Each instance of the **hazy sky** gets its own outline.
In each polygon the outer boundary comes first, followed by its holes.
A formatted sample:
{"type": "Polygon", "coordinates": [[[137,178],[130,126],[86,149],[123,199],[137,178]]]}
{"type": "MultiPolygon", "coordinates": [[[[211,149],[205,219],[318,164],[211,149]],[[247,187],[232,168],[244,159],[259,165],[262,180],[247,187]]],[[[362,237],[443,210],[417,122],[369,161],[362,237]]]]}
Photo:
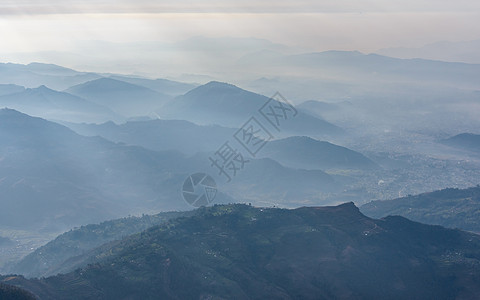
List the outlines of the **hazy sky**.
{"type": "Polygon", "coordinates": [[[266,0],[254,1],[195,1],[179,0],[170,2],[145,0],[97,1],[73,0],[65,1],[1,0],[0,5],[0,54],[45,51],[74,51],[79,44],[91,40],[118,42],[158,41],[175,42],[194,36],[221,37],[255,37],[311,51],[318,51],[332,49],[371,52],[381,48],[404,46],[409,47],[418,47],[437,41],[466,41],[480,38],[480,1],[466,0],[401,0],[374,0],[364,1],[352,0],[318,1],[309,0],[297,1],[266,0]]]}

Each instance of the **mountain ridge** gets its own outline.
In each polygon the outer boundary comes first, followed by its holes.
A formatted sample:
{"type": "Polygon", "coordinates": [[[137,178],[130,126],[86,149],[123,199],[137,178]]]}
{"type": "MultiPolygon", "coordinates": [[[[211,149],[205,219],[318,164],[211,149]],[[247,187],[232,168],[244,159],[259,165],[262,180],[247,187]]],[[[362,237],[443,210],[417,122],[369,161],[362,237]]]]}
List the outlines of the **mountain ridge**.
{"type": "Polygon", "coordinates": [[[120,121],[124,118],[106,107],[98,104],[93,103],[82,98],[65,92],[60,92],[49,88],[44,85],[34,88],[27,88],[19,92],[0,96],[0,106],[8,107],[48,119],[54,119],[66,121],[80,122],[83,121],[95,122],[111,120],[116,121],[120,121]]]}
{"type": "Polygon", "coordinates": [[[21,277],[10,278],[10,283],[28,290],[45,299],[113,298],[118,299],[140,298],[144,299],[211,298],[215,299],[230,298],[244,299],[255,298],[310,299],[317,298],[409,298],[414,297],[444,299],[471,297],[480,291],[480,286],[474,282],[479,278],[480,238],[476,235],[413,222],[401,217],[391,217],[380,220],[370,219],[359,212],[352,203],[333,207],[305,207],[291,210],[256,208],[245,205],[221,205],[198,209],[194,216],[178,219],[95,249],[84,260],[89,264],[68,274],[36,280],[26,280],[21,277]]]}
{"type": "Polygon", "coordinates": [[[129,117],[133,117],[152,114],[150,113],[162,106],[171,97],[143,86],[107,77],[100,78],[73,86],[64,91],[84,98],[95,103],[106,106],[120,114],[129,117]]]}
{"type": "MultiPolygon", "coordinates": [[[[258,113],[264,104],[268,102],[271,98],[242,89],[232,84],[216,81],[212,81],[190,91],[183,96],[179,96],[165,104],[158,112],[161,117],[167,119],[181,119],[190,121],[199,124],[207,125],[214,124],[230,127],[239,127],[251,117],[258,113]]],[[[338,135],[344,133],[343,129],[326,121],[302,112],[297,112],[294,117],[286,115],[281,126],[281,132],[297,134],[338,135]]]]}
{"type": "Polygon", "coordinates": [[[432,192],[390,200],[373,201],[363,205],[360,208],[362,212],[371,217],[377,218],[384,217],[388,215],[399,215],[411,219],[411,220],[428,224],[441,225],[450,228],[461,228],[459,229],[480,233],[480,186],[476,186],[468,189],[461,189],[449,188],[438,191],[432,192]]]}
{"type": "Polygon", "coordinates": [[[350,149],[324,141],[317,140],[306,136],[293,136],[282,139],[270,141],[262,150],[261,155],[265,157],[270,157],[290,167],[295,167],[305,169],[318,169],[322,170],[329,169],[357,169],[370,170],[380,168],[377,164],[360,153],[350,149]]]}

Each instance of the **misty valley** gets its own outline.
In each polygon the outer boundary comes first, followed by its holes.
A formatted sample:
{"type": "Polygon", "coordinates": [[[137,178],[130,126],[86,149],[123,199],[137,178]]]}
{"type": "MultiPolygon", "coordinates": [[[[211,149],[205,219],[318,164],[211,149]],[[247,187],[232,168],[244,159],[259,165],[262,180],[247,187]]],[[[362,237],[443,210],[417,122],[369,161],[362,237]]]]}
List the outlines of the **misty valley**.
{"type": "MultiPolygon", "coordinates": [[[[284,54],[271,50],[280,46],[252,40],[237,60],[228,63],[236,75],[155,78],[127,73],[80,71],[50,63],[0,63],[0,299],[479,299],[480,293],[480,64],[393,57],[349,51],[284,54]]],[[[226,47],[221,38],[216,45],[226,47]]]]}

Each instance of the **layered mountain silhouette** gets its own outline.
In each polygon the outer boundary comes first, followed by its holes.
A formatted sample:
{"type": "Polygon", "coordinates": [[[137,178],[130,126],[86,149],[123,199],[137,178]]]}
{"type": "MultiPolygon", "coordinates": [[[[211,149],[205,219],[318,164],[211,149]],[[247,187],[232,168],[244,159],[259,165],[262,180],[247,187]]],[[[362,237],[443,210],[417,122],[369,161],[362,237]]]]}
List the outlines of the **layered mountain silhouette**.
{"type": "Polygon", "coordinates": [[[478,235],[413,222],[401,217],[389,217],[379,220],[367,218],[351,202],[335,207],[305,207],[292,210],[256,208],[244,205],[217,206],[199,209],[195,216],[177,219],[118,241],[103,245],[75,259],[81,268],[67,274],[36,280],[27,280],[20,276],[9,276],[9,283],[26,289],[43,299],[186,299],[265,298],[288,299],[330,299],[334,298],[377,299],[395,298],[404,299],[418,298],[427,299],[473,299],[480,291],[478,280],[480,273],[480,239],[478,235]]]}
{"type": "Polygon", "coordinates": [[[475,40],[458,42],[443,41],[432,43],[419,48],[405,48],[405,47],[381,49],[376,52],[380,54],[394,57],[405,58],[417,58],[432,59],[453,62],[462,62],[476,64],[480,64],[480,56],[478,52],[480,45],[480,39],[475,40]]]}
{"type": "Polygon", "coordinates": [[[440,225],[451,228],[457,228],[480,233],[480,188],[479,186],[467,189],[448,189],[395,199],[393,200],[373,201],[362,206],[360,208],[363,213],[374,218],[379,218],[391,215],[397,215],[405,217],[418,222],[429,224],[440,225]]]}
{"type": "Polygon", "coordinates": [[[341,146],[335,145],[325,141],[320,141],[304,136],[296,136],[269,142],[261,153],[262,156],[269,157],[287,166],[296,168],[309,169],[355,169],[370,170],[379,167],[374,162],[360,153],[341,146]]]}
{"type": "MultiPolygon", "coordinates": [[[[194,154],[198,152],[209,152],[217,150],[224,142],[233,136],[238,129],[222,127],[217,125],[197,125],[188,121],[172,120],[153,120],[149,121],[133,121],[118,125],[111,122],[100,124],[80,124],[66,123],[68,127],[80,134],[90,136],[101,136],[112,141],[141,146],[150,149],[159,151],[170,150],[177,150],[187,154],[194,154]]],[[[361,154],[352,150],[323,141],[319,141],[308,137],[295,136],[283,139],[271,141],[258,153],[259,157],[274,159],[291,168],[312,169],[371,169],[376,167],[375,163],[361,154]]]]}
{"type": "MultiPolygon", "coordinates": [[[[257,205],[296,207],[300,205],[306,205],[323,204],[329,200],[323,200],[322,196],[332,193],[339,192],[344,185],[340,182],[336,181],[333,177],[321,170],[316,170],[294,169],[285,167],[276,161],[268,158],[256,159],[235,177],[230,184],[228,188],[232,196],[236,199],[245,200],[242,202],[251,202],[257,205]]],[[[211,170],[215,172],[216,168],[211,170]]]]}
{"type": "MultiPolygon", "coordinates": [[[[0,113],[0,188],[2,208],[0,212],[0,223],[11,228],[38,229],[53,231],[70,228],[77,225],[101,221],[113,217],[118,217],[139,211],[171,209],[183,207],[182,200],[170,201],[178,192],[168,181],[176,177],[171,173],[175,165],[181,165],[183,156],[179,153],[158,153],[141,148],[118,145],[98,137],[88,138],[78,135],[66,127],[38,118],[34,118],[16,111],[3,109],[0,113]]],[[[178,182],[182,182],[184,175],[179,175],[178,182]]]]}
{"type": "Polygon", "coordinates": [[[309,100],[304,102],[297,106],[299,109],[317,116],[321,116],[325,113],[328,113],[333,111],[337,111],[341,108],[336,104],[319,101],[313,100],[309,100]]]}
{"type": "MultiPolygon", "coordinates": [[[[213,81],[194,89],[182,96],[177,97],[164,105],[158,112],[161,117],[167,119],[177,119],[188,120],[198,124],[216,124],[231,127],[240,127],[252,117],[257,116],[263,105],[269,101],[269,98],[264,96],[247,91],[230,84],[213,81]]],[[[283,116],[281,127],[282,132],[298,134],[335,135],[344,132],[340,128],[323,120],[302,112],[298,112],[296,116],[291,115],[283,116]]],[[[263,120],[267,125],[268,128],[268,120],[263,120]]],[[[272,131],[276,129],[271,128],[272,131]]]]}
{"type": "Polygon", "coordinates": [[[125,119],[108,108],[104,106],[90,102],[82,98],[64,92],[60,92],[50,89],[45,86],[41,86],[36,88],[21,89],[21,92],[9,93],[0,97],[0,107],[6,107],[24,112],[28,114],[48,119],[75,122],[105,122],[109,120],[118,121],[125,119]]]}
{"type": "Polygon", "coordinates": [[[173,96],[181,95],[196,87],[196,85],[162,78],[156,79],[151,79],[137,76],[133,76],[114,74],[99,74],[91,72],[82,72],[52,64],[38,63],[31,63],[26,65],[10,63],[0,63],[0,96],[2,93],[2,85],[15,85],[33,88],[43,85],[56,90],[64,90],[74,86],[98,79],[107,78],[124,82],[143,87],[157,92],[161,94],[173,96]]]}
{"type": "Polygon", "coordinates": [[[84,98],[97,104],[105,106],[124,116],[131,117],[147,115],[151,114],[165,103],[171,97],[161,93],[142,86],[110,78],[102,78],[80,84],[67,89],[68,93],[84,98]]]}
{"type": "Polygon", "coordinates": [[[58,90],[62,90],[72,86],[102,77],[98,74],[85,72],[80,72],[67,68],[51,64],[31,63],[27,65],[8,63],[0,63],[0,83],[10,84],[14,84],[30,88],[34,88],[42,85],[46,85],[50,88],[58,90]]]}
{"type": "Polygon", "coordinates": [[[11,66],[15,66],[17,69],[22,70],[22,69],[27,71],[36,73],[36,74],[56,76],[72,76],[81,74],[85,74],[83,72],[79,72],[72,69],[60,66],[53,64],[49,64],[34,62],[27,65],[11,64],[11,66]]]}
{"type": "Polygon", "coordinates": [[[186,154],[192,155],[198,152],[209,152],[214,151],[236,132],[237,129],[222,127],[217,125],[203,126],[186,121],[180,120],[158,120],[138,121],[131,121],[118,125],[112,122],[101,124],[90,124],[66,123],[67,126],[81,135],[92,136],[101,136],[111,141],[140,146],[157,151],[176,150],[186,154]]]}
{"type": "MultiPolygon", "coordinates": [[[[188,175],[202,170],[216,176],[219,183],[226,181],[208,158],[214,153],[203,153],[188,157],[177,151],[154,151],[140,147],[114,143],[100,137],[84,137],[61,125],[38,118],[34,118],[14,110],[4,109],[0,111],[0,190],[3,208],[0,212],[0,223],[14,228],[37,229],[53,232],[82,224],[97,222],[107,219],[132,214],[189,208],[180,195],[181,186],[188,175]]],[[[239,196],[238,201],[267,201],[273,197],[286,206],[299,199],[308,203],[320,203],[319,194],[337,189],[342,186],[322,171],[293,170],[268,159],[256,159],[250,161],[230,185],[225,185],[215,199],[216,203],[232,202],[232,198],[226,195],[239,196]],[[300,191],[288,193],[296,186],[300,191]]]]}
{"type": "Polygon", "coordinates": [[[0,274],[0,299],[413,299],[476,299],[480,293],[480,186],[462,190],[453,188],[390,200],[374,201],[357,208],[352,202],[336,206],[320,207],[350,201],[357,203],[444,188],[477,184],[480,135],[464,133],[439,141],[446,133],[475,132],[480,80],[480,65],[417,59],[401,59],[352,51],[332,51],[298,54],[298,50],[255,39],[208,39],[199,37],[176,43],[143,42],[132,44],[96,42],[107,53],[98,67],[107,66],[116,53],[126,59],[116,70],[131,62],[129,47],[139,47],[137,66],[143,65],[164,46],[161,70],[163,74],[184,74],[176,78],[202,85],[130,75],[81,72],[55,65],[39,63],[23,64],[0,63],[0,274]],[[186,202],[203,192],[216,196],[208,207],[194,208],[186,202]],[[290,97],[295,106],[281,100],[281,95],[269,98],[276,90],[290,97]],[[242,88],[213,79],[220,74],[227,81],[239,83],[242,88]],[[194,184],[206,175],[209,180],[207,188],[194,184]],[[252,154],[256,142],[265,147],[252,154]],[[180,63],[175,59],[182,56],[193,58],[180,63]]]}
{"type": "Polygon", "coordinates": [[[110,78],[118,80],[145,87],[158,92],[168,95],[173,96],[177,96],[182,95],[196,87],[194,84],[186,83],[164,79],[150,79],[139,77],[128,76],[116,75],[112,75],[108,77],[110,78]]]}
{"type": "Polygon", "coordinates": [[[457,85],[470,88],[478,86],[479,82],[480,65],[476,64],[458,63],[415,58],[409,59],[402,59],[374,54],[366,54],[356,51],[333,51],[318,52],[279,56],[271,55],[270,59],[261,54],[257,59],[250,57],[248,61],[242,61],[240,65],[247,69],[254,66],[259,70],[268,70],[272,72],[283,70],[285,75],[301,74],[306,77],[311,76],[342,79],[340,81],[353,81],[357,84],[368,81],[385,82],[396,82],[400,81],[413,82],[417,81],[437,83],[442,82],[449,85],[457,85]]]}

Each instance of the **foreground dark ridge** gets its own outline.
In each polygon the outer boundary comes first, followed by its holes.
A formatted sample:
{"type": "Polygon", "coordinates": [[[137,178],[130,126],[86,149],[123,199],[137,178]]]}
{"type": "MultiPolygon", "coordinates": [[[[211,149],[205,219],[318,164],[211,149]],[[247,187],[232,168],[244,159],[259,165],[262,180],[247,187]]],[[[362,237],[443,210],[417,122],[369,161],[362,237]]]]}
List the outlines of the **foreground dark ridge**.
{"type": "Polygon", "coordinates": [[[22,277],[9,278],[9,283],[25,288],[43,299],[281,299],[473,299],[480,294],[480,237],[474,234],[413,222],[401,217],[389,217],[377,220],[366,217],[351,202],[335,207],[305,207],[292,210],[256,208],[244,205],[227,205],[198,209],[196,216],[180,218],[131,236],[123,240],[106,244],[75,260],[84,262],[84,267],[68,274],[36,280],[27,280],[22,277]]]}
{"type": "MultiPolygon", "coordinates": [[[[28,292],[19,288],[14,286],[1,283],[0,284],[0,299],[5,300],[34,300],[35,296],[28,292]]],[[[8,282],[8,277],[7,280],[8,282]]]]}

